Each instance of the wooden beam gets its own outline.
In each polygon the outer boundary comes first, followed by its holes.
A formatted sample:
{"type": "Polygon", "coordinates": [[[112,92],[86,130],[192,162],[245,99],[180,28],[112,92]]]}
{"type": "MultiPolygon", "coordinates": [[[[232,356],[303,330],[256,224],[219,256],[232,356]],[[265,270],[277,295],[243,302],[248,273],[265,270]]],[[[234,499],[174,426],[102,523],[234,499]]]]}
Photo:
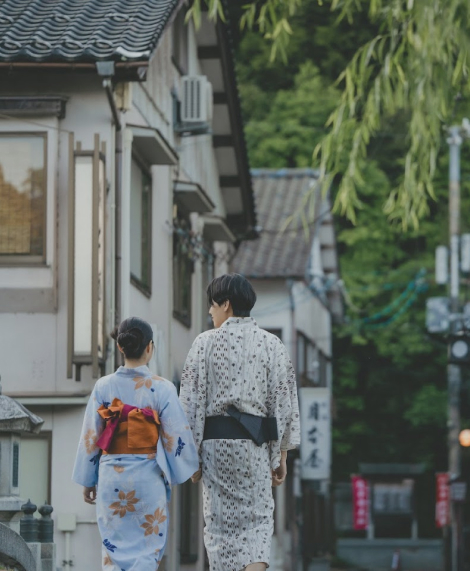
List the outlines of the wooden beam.
{"type": "Polygon", "coordinates": [[[228,104],[227,95],[225,92],[215,92],[213,95],[213,101],[214,105],[215,105],[228,104]]]}
{"type": "Polygon", "coordinates": [[[219,179],[219,183],[221,188],[232,187],[240,187],[241,183],[240,178],[237,176],[220,176],[219,179]]]}
{"type": "Polygon", "coordinates": [[[210,46],[199,46],[197,51],[198,59],[202,60],[209,59],[220,59],[220,50],[218,45],[212,45],[210,46]]]}
{"type": "Polygon", "coordinates": [[[216,148],[226,147],[230,147],[234,146],[234,141],[232,135],[214,135],[213,138],[213,147],[216,148]]]}

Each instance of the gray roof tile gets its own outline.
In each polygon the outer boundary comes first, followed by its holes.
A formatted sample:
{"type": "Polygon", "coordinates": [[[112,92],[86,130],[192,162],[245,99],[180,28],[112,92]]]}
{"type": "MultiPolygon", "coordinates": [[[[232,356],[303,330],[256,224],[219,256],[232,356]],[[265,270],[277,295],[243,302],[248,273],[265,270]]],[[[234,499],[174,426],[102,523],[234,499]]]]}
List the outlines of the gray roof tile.
{"type": "Polygon", "coordinates": [[[311,169],[284,169],[280,170],[254,169],[252,175],[256,207],[258,216],[258,223],[261,228],[259,239],[242,242],[234,259],[232,267],[234,271],[252,278],[285,278],[289,277],[304,278],[308,265],[313,234],[313,227],[307,237],[304,231],[302,225],[295,221],[283,232],[280,231],[286,219],[302,207],[302,199],[316,181],[319,173],[311,169]]]}
{"type": "Polygon", "coordinates": [[[18,62],[29,61],[44,62],[113,60],[117,61],[140,60],[148,60],[173,12],[180,0],[4,0],[0,5],[0,62],[18,62]]]}

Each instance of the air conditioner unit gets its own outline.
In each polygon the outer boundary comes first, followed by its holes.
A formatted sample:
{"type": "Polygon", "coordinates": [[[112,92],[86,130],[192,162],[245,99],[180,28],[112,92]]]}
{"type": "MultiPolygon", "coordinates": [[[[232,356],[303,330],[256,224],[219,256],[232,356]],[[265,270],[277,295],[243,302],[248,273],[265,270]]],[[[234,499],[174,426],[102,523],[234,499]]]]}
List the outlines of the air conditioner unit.
{"type": "Polygon", "coordinates": [[[180,119],[183,124],[192,123],[206,123],[210,122],[212,118],[213,102],[212,86],[206,76],[183,76],[182,81],[182,94],[180,111],[181,115],[180,119]]]}

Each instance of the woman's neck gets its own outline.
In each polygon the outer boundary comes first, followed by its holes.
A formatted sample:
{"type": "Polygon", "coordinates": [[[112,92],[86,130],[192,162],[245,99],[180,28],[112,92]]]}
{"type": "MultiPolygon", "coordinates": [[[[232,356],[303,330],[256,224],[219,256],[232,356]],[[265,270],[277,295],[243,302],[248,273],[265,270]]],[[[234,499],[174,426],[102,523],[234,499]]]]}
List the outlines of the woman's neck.
{"type": "Polygon", "coordinates": [[[127,368],[134,369],[142,366],[146,366],[148,363],[148,361],[144,359],[133,360],[131,359],[124,358],[124,366],[127,368]]]}

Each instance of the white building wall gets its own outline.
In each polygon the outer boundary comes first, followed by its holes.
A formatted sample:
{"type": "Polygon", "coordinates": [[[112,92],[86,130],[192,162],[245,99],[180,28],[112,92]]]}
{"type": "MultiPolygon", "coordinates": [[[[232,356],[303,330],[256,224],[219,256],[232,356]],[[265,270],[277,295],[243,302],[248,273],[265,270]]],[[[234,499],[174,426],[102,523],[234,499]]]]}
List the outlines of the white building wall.
{"type": "Polygon", "coordinates": [[[318,347],[327,357],[331,357],[332,351],[332,336],[331,315],[328,309],[309,289],[304,282],[296,282],[292,289],[292,293],[295,307],[295,323],[296,329],[303,333],[315,343],[318,347]]]}

